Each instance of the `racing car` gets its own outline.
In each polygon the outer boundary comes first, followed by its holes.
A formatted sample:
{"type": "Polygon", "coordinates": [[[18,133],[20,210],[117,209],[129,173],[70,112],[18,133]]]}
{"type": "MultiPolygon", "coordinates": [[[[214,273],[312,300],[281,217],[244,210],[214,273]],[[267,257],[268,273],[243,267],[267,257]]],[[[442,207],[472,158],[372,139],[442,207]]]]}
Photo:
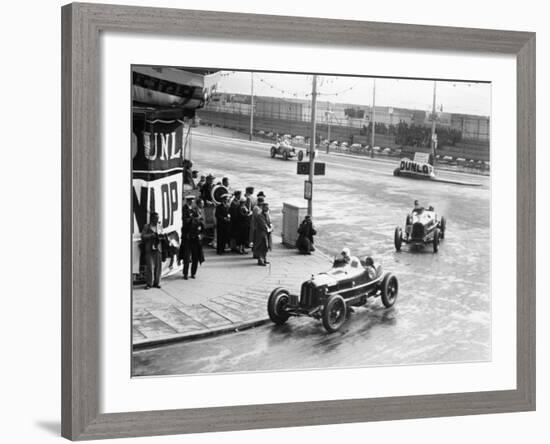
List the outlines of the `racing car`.
{"type": "Polygon", "coordinates": [[[336,262],[329,271],[315,275],[308,280],[302,283],[299,295],[290,293],[287,289],[280,287],[275,288],[270,294],[267,307],[269,317],[276,325],[282,325],[292,316],[308,316],[322,321],[324,328],[330,333],[336,332],[342,327],[353,307],[365,305],[369,297],[380,297],[383,304],[386,308],[393,307],[398,294],[398,280],[391,272],[384,273],[381,266],[376,267],[374,275],[369,277],[369,271],[362,265],[358,259],[354,258],[350,263],[343,266],[336,262]]]}
{"type": "Polygon", "coordinates": [[[272,147],[271,145],[270,154],[273,159],[277,155],[281,155],[285,161],[291,158],[297,156],[300,161],[303,159],[304,154],[302,150],[298,150],[298,153],[296,150],[291,144],[288,139],[284,138],[277,141],[272,147]]]}
{"type": "Polygon", "coordinates": [[[428,209],[421,208],[413,210],[406,218],[405,231],[403,236],[403,231],[400,227],[396,227],[394,234],[394,243],[396,251],[400,251],[403,242],[417,247],[432,244],[434,253],[438,252],[440,241],[445,238],[446,226],[446,221],[445,217],[439,217],[431,205],[428,209]]]}

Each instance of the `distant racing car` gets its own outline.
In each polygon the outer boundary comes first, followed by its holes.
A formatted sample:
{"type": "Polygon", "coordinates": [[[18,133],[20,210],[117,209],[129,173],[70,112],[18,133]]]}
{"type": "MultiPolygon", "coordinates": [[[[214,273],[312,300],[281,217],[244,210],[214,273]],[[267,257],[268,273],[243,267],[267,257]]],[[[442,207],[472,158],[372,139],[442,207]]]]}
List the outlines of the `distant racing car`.
{"type": "Polygon", "coordinates": [[[350,263],[343,266],[336,263],[329,271],[314,275],[308,280],[302,283],[299,295],[290,293],[287,289],[280,287],[274,289],[271,293],[268,300],[268,311],[269,317],[276,325],[282,325],[292,316],[308,316],[322,321],[324,328],[330,333],[335,332],[340,329],[345,322],[352,307],[365,305],[369,297],[380,297],[383,304],[386,308],[393,307],[398,294],[398,280],[391,272],[384,273],[381,266],[376,267],[374,277],[369,277],[369,272],[355,257],[350,263]]]}
{"type": "Polygon", "coordinates": [[[275,145],[271,146],[270,153],[272,159],[278,155],[282,156],[284,160],[288,160],[290,158],[297,156],[300,161],[303,159],[304,154],[302,150],[296,150],[292,145],[288,139],[284,138],[277,141],[275,145]]]}
{"type": "Polygon", "coordinates": [[[440,241],[445,238],[446,228],[446,221],[445,217],[439,217],[432,206],[427,209],[421,208],[413,210],[406,218],[405,229],[405,233],[400,227],[396,227],[394,234],[394,243],[396,251],[401,251],[402,242],[416,246],[425,246],[431,244],[433,247],[433,252],[436,253],[439,248],[440,241]]]}

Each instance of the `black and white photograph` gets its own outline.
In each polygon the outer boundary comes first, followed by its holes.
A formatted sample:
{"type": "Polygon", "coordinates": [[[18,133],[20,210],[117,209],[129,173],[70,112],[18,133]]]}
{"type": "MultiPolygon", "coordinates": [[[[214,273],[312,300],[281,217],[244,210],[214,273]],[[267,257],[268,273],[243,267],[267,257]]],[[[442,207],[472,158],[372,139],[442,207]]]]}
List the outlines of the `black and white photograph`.
{"type": "Polygon", "coordinates": [[[133,377],[483,362],[491,361],[491,83],[486,81],[326,75],[322,73],[261,72],[211,68],[132,65],[132,160],[132,373],[133,377]]]}

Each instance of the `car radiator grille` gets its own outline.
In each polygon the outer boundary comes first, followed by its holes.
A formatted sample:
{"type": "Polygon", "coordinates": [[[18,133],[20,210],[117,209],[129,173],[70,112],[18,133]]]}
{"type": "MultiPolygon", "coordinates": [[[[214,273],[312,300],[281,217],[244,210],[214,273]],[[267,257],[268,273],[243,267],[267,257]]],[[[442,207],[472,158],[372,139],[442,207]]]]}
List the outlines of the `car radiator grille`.
{"type": "Polygon", "coordinates": [[[308,281],[302,284],[301,290],[300,305],[305,308],[312,307],[315,303],[315,285],[308,281]]]}
{"type": "Polygon", "coordinates": [[[417,222],[413,224],[411,234],[411,238],[414,239],[423,239],[424,237],[425,232],[424,227],[422,223],[417,222]]]}

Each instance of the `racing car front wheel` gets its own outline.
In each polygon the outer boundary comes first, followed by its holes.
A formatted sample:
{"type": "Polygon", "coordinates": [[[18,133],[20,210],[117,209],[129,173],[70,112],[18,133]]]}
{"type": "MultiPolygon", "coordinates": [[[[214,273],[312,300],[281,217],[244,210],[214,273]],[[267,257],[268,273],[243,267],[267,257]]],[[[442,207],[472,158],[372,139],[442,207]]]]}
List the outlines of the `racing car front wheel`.
{"type": "Polygon", "coordinates": [[[346,321],[347,309],[344,299],[339,295],[333,295],[329,297],[329,298],[324,308],[322,316],[322,320],[324,328],[330,333],[335,332],[340,329],[345,322],[346,321]]]}
{"type": "Polygon", "coordinates": [[[397,299],[398,291],[398,282],[396,277],[392,273],[387,273],[384,278],[381,285],[381,298],[383,305],[387,308],[392,307],[397,299]]]}
{"type": "Polygon", "coordinates": [[[285,306],[289,304],[289,294],[287,290],[281,287],[278,287],[273,290],[270,295],[268,301],[268,314],[271,321],[278,325],[281,325],[285,323],[290,316],[284,311],[285,306]]]}
{"type": "Polygon", "coordinates": [[[400,251],[402,243],[402,231],[398,226],[395,230],[394,235],[394,243],[396,250],[396,251],[400,251]]]}
{"type": "Polygon", "coordinates": [[[304,155],[302,150],[301,149],[298,153],[298,160],[301,161],[303,160],[303,157],[304,155]]]}
{"type": "Polygon", "coordinates": [[[274,158],[276,154],[276,148],[272,146],[270,152],[271,157],[274,158]]]}
{"type": "Polygon", "coordinates": [[[441,239],[444,239],[445,235],[446,227],[446,221],[445,217],[441,217],[440,226],[441,233],[440,234],[441,239]]]}
{"type": "Polygon", "coordinates": [[[436,228],[434,231],[433,244],[433,252],[436,253],[438,252],[439,244],[441,235],[440,232],[439,228],[436,228]]]}
{"type": "Polygon", "coordinates": [[[284,160],[288,160],[289,156],[289,155],[288,151],[284,151],[283,154],[283,158],[284,160]]]}

